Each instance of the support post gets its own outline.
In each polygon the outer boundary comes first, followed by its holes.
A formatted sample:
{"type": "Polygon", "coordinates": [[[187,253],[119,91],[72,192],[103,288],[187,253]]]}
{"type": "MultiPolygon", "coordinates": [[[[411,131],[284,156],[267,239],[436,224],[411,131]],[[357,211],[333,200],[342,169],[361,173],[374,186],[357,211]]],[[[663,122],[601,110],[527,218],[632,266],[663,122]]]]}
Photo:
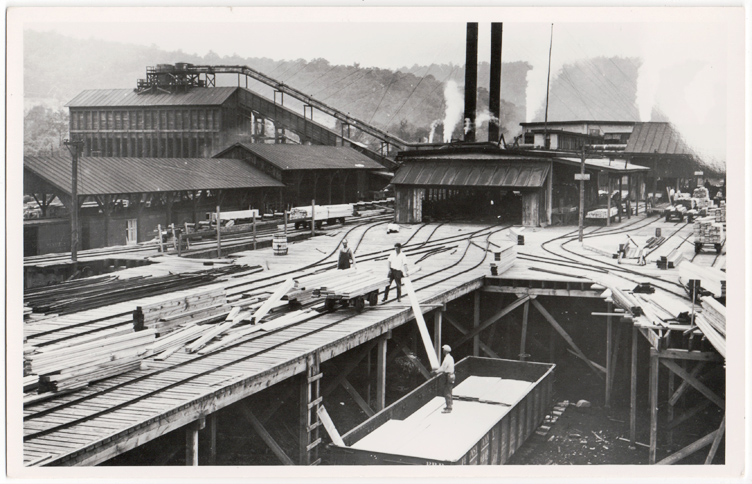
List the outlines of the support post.
{"type": "Polygon", "coordinates": [[[221,251],[221,234],[220,211],[220,207],[218,204],[216,207],[216,224],[217,246],[217,258],[222,258],[221,251]]]}
{"type": "Polygon", "coordinates": [[[622,198],[623,176],[620,175],[619,180],[619,202],[618,213],[619,221],[621,224],[622,220],[622,202],[623,202],[622,198]]]}
{"type": "Polygon", "coordinates": [[[716,454],[721,441],[725,432],[725,425],[726,415],[724,414],[722,421],[713,441],[711,448],[707,457],[704,464],[709,466],[712,462],[716,454]]]}
{"type": "Polygon", "coordinates": [[[650,376],[649,380],[650,390],[649,398],[650,406],[650,436],[649,459],[649,464],[652,465],[656,463],[657,439],[658,400],[659,374],[659,356],[657,350],[650,348],[650,376]]]}
{"type": "Polygon", "coordinates": [[[586,149],[584,144],[581,151],[580,175],[581,175],[580,183],[579,202],[579,230],[578,241],[583,242],[584,217],[585,203],[585,184],[584,177],[585,171],[586,149]]]}
{"type": "Polygon", "coordinates": [[[528,321],[529,307],[529,301],[526,301],[523,307],[523,314],[521,336],[519,357],[520,361],[526,361],[528,356],[526,353],[526,341],[528,321]]]}
{"type": "Polygon", "coordinates": [[[209,422],[210,445],[209,454],[209,465],[216,465],[217,447],[217,429],[218,421],[217,412],[215,412],[210,415],[209,422]]]}
{"type": "MultiPolygon", "coordinates": [[[[474,295],[473,323],[473,330],[476,330],[480,324],[480,291],[475,290],[474,295]]],[[[480,333],[477,333],[473,338],[473,356],[479,356],[480,333]]]]}
{"type": "Polygon", "coordinates": [[[198,466],[198,439],[199,425],[198,421],[195,421],[186,426],[185,432],[186,446],[186,466],[198,466]]]}
{"type": "Polygon", "coordinates": [[[609,302],[607,305],[607,312],[610,316],[607,316],[606,335],[606,370],[605,393],[605,407],[610,408],[612,385],[611,375],[612,375],[612,360],[613,343],[612,345],[613,337],[613,323],[611,314],[613,310],[613,303],[609,302]]]}
{"type": "Polygon", "coordinates": [[[256,215],[254,211],[252,220],[253,226],[253,250],[255,251],[257,248],[256,221],[256,215]]]}
{"type": "Polygon", "coordinates": [[[627,207],[627,220],[631,219],[631,206],[632,184],[632,174],[627,174],[628,180],[628,193],[627,202],[628,200],[627,207]]]}
{"type": "Polygon", "coordinates": [[[312,239],[315,235],[315,199],[311,199],[311,220],[310,224],[311,232],[312,239]]]}
{"type": "Polygon", "coordinates": [[[610,174],[607,174],[607,209],[606,226],[610,226],[610,222],[611,218],[610,214],[611,202],[611,178],[610,174]]]}
{"type": "Polygon", "coordinates": [[[77,140],[65,140],[64,143],[69,150],[72,156],[72,165],[71,202],[71,260],[74,266],[73,269],[76,270],[77,260],[77,254],[79,243],[79,219],[78,180],[78,166],[80,153],[84,145],[84,140],[77,140]]]}
{"type": "MultiPolygon", "coordinates": [[[[667,435],[667,441],[669,445],[673,444],[673,429],[670,425],[674,419],[674,405],[669,404],[667,408],[667,426],[668,430],[667,435]]],[[[668,380],[668,395],[673,395],[675,387],[675,376],[673,372],[669,371],[668,380]]]]}
{"type": "Polygon", "coordinates": [[[376,399],[375,406],[377,412],[384,409],[386,401],[385,397],[386,387],[386,365],[387,343],[388,339],[386,335],[379,338],[377,345],[377,361],[376,384],[376,399]]]}
{"type": "Polygon", "coordinates": [[[636,401],[637,379],[637,355],[638,329],[633,323],[632,328],[631,357],[630,393],[630,447],[635,449],[636,419],[636,401]]]}

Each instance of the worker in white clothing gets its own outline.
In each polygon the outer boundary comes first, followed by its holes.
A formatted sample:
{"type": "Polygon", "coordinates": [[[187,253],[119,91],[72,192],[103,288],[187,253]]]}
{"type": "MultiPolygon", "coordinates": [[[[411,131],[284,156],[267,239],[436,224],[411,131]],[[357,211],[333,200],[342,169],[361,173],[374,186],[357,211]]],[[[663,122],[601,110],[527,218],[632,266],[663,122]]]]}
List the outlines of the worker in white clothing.
{"type": "Polygon", "coordinates": [[[443,375],[443,394],[445,398],[446,404],[445,408],[442,411],[442,413],[450,413],[452,410],[452,405],[453,397],[452,393],[455,380],[454,364],[454,360],[451,354],[451,349],[449,345],[442,345],[442,352],[444,357],[441,365],[437,372],[443,375]]]}
{"type": "Polygon", "coordinates": [[[401,298],[401,280],[403,276],[407,275],[407,260],[405,254],[401,250],[401,244],[397,242],[394,246],[394,250],[390,255],[388,259],[388,274],[389,282],[385,289],[384,296],[382,302],[386,302],[391,287],[392,281],[396,281],[397,299],[399,302],[401,298]]]}

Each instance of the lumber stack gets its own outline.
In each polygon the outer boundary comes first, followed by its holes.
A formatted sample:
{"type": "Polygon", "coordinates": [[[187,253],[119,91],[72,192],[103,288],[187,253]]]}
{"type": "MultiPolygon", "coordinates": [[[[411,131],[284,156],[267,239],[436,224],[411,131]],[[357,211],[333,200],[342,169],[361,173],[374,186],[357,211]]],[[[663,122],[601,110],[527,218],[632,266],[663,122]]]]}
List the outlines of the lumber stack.
{"type": "Polygon", "coordinates": [[[35,312],[65,314],[110,305],[129,300],[192,288],[207,284],[219,277],[245,270],[246,266],[233,265],[192,273],[161,276],[140,276],[123,279],[111,275],[94,277],[26,290],[23,302],[35,312]]]}
{"type": "Polygon", "coordinates": [[[289,301],[297,301],[299,302],[312,297],[313,291],[318,289],[335,275],[346,275],[355,273],[355,268],[335,271],[325,271],[293,279],[293,287],[283,298],[289,301]]]}
{"type": "Polygon", "coordinates": [[[95,371],[97,367],[118,359],[131,357],[145,354],[148,346],[154,342],[156,335],[154,329],[140,332],[133,332],[123,335],[98,339],[89,343],[79,344],[70,344],[62,343],[41,348],[31,348],[24,351],[24,375],[35,374],[41,376],[60,373],[67,374],[83,374],[95,371]]]}
{"type": "Polygon", "coordinates": [[[492,251],[494,255],[494,260],[491,264],[492,275],[502,274],[513,266],[517,258],[517,253],[516,244],[509,244],[497,247],[492,251]]]}
{"type": "Polygon", "coordinates": [[[700,280],[701,287],[712,294],[715,298],[725,298],[726,292],[726,273],[718,269],[710,267],[702,267],[694,264],[685,259],[679,266],[679,280],[685,287],[689,287],[689,280],[700,280]]]}
{"type": "Polygon", "coordinates": [[[673,250],[666,256],[660,256],[659,260],[657,260],[657,265],[659,269],[669,269],[676,268],[684,259],[683,253],[679,249],[680,246],[673,250]]]}
{"type": "Polygon", "coordinates": [[[712,298],[708,297],[701,298],[703,311],[702,312],[703,317],[713,328],[716,331],[725,338],[726,336],[726,309],[724,305],[712,298]]]}
{"type": "Polygon", "coordinates": [[[642,308],[638,300],[632,295],[627,292],[617,288],[614,287],[610,288],[613,301],[617,306],[629,312],[634,316],[638,316],[643,314],[642,308]]]}
{"type": "Polygon", "coordinates": [[[313,297],[340,296],[346,298],[361,296],[378,289],[385,287],[390,280],[383,275],[377,275],[370,271],[356,271],[343,274],[336,274],[343,271],[329,271],[328,277],[316,283],[316,287],[313,291],[313,297]]]}
{"type": "Polygon", "coordinates": [[[134,331],[141,331],[148,328],[156,330],[159,335],[165,334],[188,322],[209,322],[225,316],[230,310],[227,300],[226,293],[223,288],[216,288],[170,299],[143,306],[139,306],[134,310],[133,317],[134,331]]]}
{"type": "Polygon", "coordinates": [[[714,208],[708,210],[708,215],[714,218],[716,223],[725,224],[726,222],[726,207],[724,204],[723,206],[714,208]]]}
{"type": "Polygon", "coordinates": [[[82,370],[51,375],[46,375],[39,378],[39,392],[42,393],[47,391],[58,392],[76,389],[86,387],[89,383],[113,377],[140,368],[141,364],[141,357],[132,357],[130,358],[123,358],[97,365],[93,367],[82,370]]]}
{"type": "Polygon", "coordinates": [[[695,242],[712,243],[722,243],[725,238],[724,233],[723,224],[715,222],[715,217],[704,217],[695,221],[694,226],[694,234],[695,242]]]}

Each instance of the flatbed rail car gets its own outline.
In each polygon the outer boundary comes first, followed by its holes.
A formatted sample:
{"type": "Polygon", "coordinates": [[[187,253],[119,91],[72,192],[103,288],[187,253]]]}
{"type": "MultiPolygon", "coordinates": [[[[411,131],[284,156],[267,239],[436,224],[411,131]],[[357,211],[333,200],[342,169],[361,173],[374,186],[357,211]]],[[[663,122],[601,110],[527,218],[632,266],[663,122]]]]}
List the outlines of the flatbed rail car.
{"type": "Polygon", "coordinates": [[[503,465],[538,427],[551,407],[553,382],[554,364],[474,357],[467,357],[456,364],[453,412],[442,413],[445,402],[441,392],[443,379],[438,375],[342,436],[344,446],[328,444],[328,457],[333,464],[348,465],[503,465]]]}
{"type": "Polygon", "coordinates": [[[353,204],[342,204],[338,205],[315,205],[312,218],[312,206],[295,207],[290,210],[289,215],[289,221],[294,224],[295,229],[305,228],[309,228],[312,221],[317,229],[321,228],[325,221],[329,226],[338,222],[344,225],[346,217],[352,217],[354,214],[353,204]]]}

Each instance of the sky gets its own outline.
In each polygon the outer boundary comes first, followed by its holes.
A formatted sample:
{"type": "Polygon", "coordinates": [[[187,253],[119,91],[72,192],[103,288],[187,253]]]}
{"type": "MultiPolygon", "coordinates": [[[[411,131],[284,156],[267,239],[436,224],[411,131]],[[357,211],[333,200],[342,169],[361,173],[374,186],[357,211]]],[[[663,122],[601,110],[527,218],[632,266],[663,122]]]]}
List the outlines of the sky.
{"type": "MultiPolygon", "coordinates": [[[[544,22],[540,15],[507,15],[508,9],[489,9],[490,15],[480,15],[479,30],[479,62],[490,58],[490,19],[503,22],[503,61],[527,61],[534,67],[528,74],[528,121],[545,99],[548,55],[553,22],[552,77],[565,64],[600,56],[618,56],[639,59],[638,103],[642,121],[649,121],[652,109],[657,106],[677,127],[692,147],[702,155],[718,161],[725,161],[727,84],[727,23],[711,15],[660,15],[630,9],[623,14],[594,17],[579,15],[552,15],[544,22]]],[[[178,9],[171,9],[173,15],[109,15],[95,20],[86,16],[63,22],[54,17],[29,24],[30,29],[52,31],[78,38],[157,46],[162,49],[202,55],[212,51],[222,56],[235,54],[245,57],[266,57],[277,60],[326,58],[332,64],[358,64],[362,67],[394,68],[435,63],[465,64],[466,20],[474,20],[471,14],[438,15],[434,22],[431,9],[411,10],[392,9],[396,15],[388,15],[380,8],[377,15],[349,14],[349,10],[284,10],[276,15],[256,10],[249,12],[213,10],[198,23],[195,16],[174,15],[178,9]]]]}

